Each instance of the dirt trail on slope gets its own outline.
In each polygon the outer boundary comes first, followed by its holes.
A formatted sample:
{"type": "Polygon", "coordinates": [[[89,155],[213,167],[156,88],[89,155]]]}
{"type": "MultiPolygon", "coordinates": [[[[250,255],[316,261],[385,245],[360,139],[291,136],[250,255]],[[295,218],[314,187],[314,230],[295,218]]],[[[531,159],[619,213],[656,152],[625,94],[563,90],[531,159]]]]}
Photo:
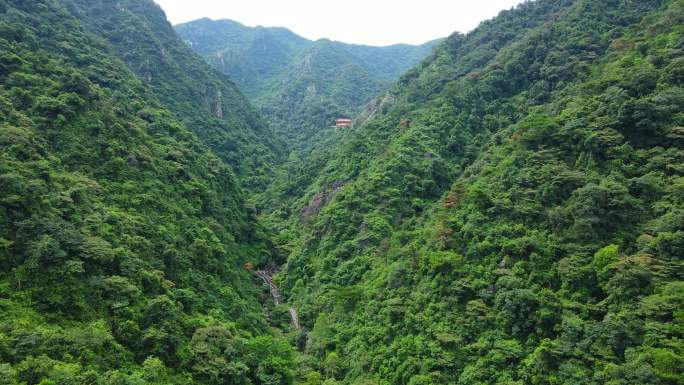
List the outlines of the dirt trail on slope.
{"type": "MultiPolygon", "coordinates": [[[[272,275],[273,273],[267,270],[258,270],[254,273],[265,282],[269,286],[269,290],[275,304],[275,305],[279,305],[283,304],[282,296],[279,292],[278,286],[273,282],[272,275]]],[[[296,330],[301,330],[296,309],[293,307],[289,307],[289,314],[292,326],[296,330]]]]}

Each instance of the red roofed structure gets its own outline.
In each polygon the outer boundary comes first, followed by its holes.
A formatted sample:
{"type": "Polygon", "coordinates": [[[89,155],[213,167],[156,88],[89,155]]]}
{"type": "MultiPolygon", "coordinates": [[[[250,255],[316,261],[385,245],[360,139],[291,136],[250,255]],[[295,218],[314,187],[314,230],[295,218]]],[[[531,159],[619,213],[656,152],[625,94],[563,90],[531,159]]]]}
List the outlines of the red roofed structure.
{"type": "Polygon", "coordinates": [[[335,123],[335,127],[341,128],[342,127],[350,127],[352,124],[352,119],[346,118],[337,118],[335,123]]]}

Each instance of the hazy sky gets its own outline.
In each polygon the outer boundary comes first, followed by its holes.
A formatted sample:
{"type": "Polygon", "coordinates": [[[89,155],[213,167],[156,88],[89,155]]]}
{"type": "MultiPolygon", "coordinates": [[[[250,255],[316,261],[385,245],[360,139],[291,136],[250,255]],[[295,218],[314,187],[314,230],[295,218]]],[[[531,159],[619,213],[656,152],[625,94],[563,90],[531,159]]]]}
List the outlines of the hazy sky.
{"type": "Polygon", "coordinates": [[[524,0],[304,0],[155,0],[166,12],[168,18],[174,24],[204,17],[215,19],[227,18],[238,21],[249,26],[279,26],[286,27],[300,35],[313,40],[324,37],[350,43],[377,45],[386,45],[396,43],[408,43],[417,44],[439,37],[444,37],[455,31],[466,32],[477,26],[480,21],[493,17],[501,10],[510,8],[524,0]]]}

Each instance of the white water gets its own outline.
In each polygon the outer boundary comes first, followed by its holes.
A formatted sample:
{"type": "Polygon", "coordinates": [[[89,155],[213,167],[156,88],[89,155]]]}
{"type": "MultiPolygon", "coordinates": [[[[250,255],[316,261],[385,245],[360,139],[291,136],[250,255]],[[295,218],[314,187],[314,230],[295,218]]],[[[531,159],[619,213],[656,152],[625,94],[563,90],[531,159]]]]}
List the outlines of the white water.
{"type": "MultiPolygon", "coordinates": [[[[265,270],[258,270],[254,273],[263,280],[269,287],[270,294],[273,299],[275,305],[281,305],[283,302],[277,286],[273,281],[271,273],[265,270]]],[[[292,326],[296,330],[300,330],[300,326],[296,309],[293,307],[289,307],[289,314],[292,326]]]]}

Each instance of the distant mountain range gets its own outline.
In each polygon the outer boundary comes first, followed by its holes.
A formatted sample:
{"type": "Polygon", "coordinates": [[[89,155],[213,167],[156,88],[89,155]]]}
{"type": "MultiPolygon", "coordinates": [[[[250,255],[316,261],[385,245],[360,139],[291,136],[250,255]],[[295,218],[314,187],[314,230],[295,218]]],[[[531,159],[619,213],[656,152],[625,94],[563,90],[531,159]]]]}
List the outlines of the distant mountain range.
{"type": "Polygon", "coordinates": [[[328,125],[338,116],[353,116],[369,101],[380,94],[403,73],[429,54],[440,39],[434,40],[418,46],[403,44],[380,47],[350,44],[324,39],[313,41],[302,37],[285,28],[275,27],[249,27],[232,20],[213,20],[205,18],[174,26],[177,32],[187,44],[221,72],[230,76],[249,98],[255,102],[281,135],[292,145],[305,143],[303,138],[328,125]]]}

